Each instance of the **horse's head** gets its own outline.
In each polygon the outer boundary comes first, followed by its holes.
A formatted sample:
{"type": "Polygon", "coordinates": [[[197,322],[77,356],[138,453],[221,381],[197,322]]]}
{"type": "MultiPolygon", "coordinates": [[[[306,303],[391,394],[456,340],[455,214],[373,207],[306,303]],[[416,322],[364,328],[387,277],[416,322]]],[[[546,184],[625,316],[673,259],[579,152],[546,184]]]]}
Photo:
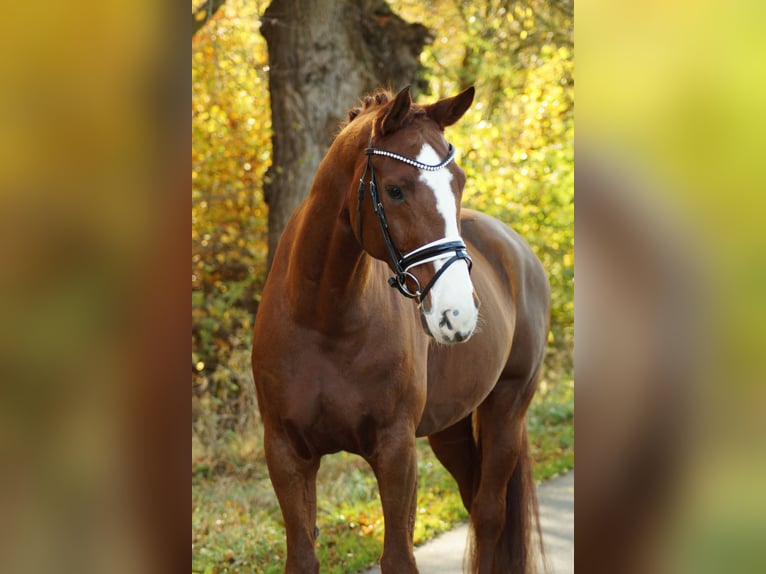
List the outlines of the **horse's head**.
{"type": "Polygon", "coordinates": [[[388,263],[394,273],[389,283],[406,296],[414,298],[418,302],[424,329],[440,343],[453,343],[467,340],[476,328],[479,304],[470,276],[471,261],[460,234],[460,207],[465,178],[463,170],[453,161],[454,149],[444,138],[443,129],[461,118],[473,100],[474,89],[470,88],[456,96],[423,106],[413,104],[408,87],[394,97],[380,96],[367,102],[371,130],[362,132],[368,140],[357,164],[359,188],[349,195],[349,214],[357,239],[367,253],[388,263]]]}

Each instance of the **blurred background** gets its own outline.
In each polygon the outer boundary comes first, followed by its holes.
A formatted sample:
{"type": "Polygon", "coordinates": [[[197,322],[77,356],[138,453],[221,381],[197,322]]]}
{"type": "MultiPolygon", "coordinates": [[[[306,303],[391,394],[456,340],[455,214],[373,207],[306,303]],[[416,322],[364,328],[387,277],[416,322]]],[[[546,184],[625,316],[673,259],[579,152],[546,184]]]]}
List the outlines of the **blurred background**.
{"type": "Polygon", "coordinates": [[[628,3],[585,0],[577,4],[578,94],[576,250],[577,447],[579,464],[576,485],[577,569],[587,572],[763,572],[766,562],[761,542],[766,523],[762,357],[764,313],[764,174],[761,156],[765,119],[762,109],[766,84],[763,8],[749,1],[721,2],[628,3]]]}

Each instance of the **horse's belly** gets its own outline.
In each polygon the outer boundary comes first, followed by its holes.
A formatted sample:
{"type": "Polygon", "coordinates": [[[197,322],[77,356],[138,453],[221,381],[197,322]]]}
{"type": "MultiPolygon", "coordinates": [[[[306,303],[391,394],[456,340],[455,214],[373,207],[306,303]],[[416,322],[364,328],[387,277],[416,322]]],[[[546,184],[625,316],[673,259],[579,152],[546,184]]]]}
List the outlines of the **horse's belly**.
{"type": "Polygon", "coordinates": [[[429,356],[427,393],[426,405],[417,430],[417,436],[425,436],[444,429],[469,415],[487,396],[491,392],[499,378],[505,365],[510,344],[502,339],[493,341],[483,340],[480,333],[468,342],[452,346],[433,348],[429,356]]]}

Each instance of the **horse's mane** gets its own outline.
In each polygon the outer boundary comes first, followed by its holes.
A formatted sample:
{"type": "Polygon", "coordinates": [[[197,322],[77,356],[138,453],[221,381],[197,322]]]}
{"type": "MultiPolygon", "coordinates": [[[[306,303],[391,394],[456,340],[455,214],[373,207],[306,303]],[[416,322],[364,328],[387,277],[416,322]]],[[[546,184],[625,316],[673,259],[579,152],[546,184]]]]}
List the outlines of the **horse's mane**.
{"type": "MultiPolygon", "coordinates": [[[[352,108],[348,112],[348,118],[346,122],[340,126],[341,130],[354,120],[359,116],[365,114],[369,111],[381,108],[387,104],[397,96],[390,90],[381,88],[363,97],[360,101],[360,105],[352,108]]],[[[424,113],[420,106],[413,104],[408,119],[411,119],[424,113]]]]}
{"type": "Polygon", "coordinates": [[[394,94],[390,91],[386,89],[378,89],[378,90],[363,97],[361,101],[361,105],[356,107],[351,108],[348,112],[348,123],[352,122],[358,116],[363,112],[365,112],[374,107],[380,107],[386,104],[394,98],[394,94]]]}

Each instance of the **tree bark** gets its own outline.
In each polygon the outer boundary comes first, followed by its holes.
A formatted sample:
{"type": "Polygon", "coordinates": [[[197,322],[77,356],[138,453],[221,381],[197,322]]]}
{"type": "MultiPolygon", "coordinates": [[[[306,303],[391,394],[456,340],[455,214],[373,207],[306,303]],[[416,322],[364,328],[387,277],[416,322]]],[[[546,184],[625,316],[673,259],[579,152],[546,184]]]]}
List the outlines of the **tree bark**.
{"type": "Polygon", "coordinates": [[[424,44],[433,40],[428,29],[421,25],[408,23],[392,12],[384,0],[273,0],[264,14],[261,29],[269,48],[269,85],[272,115],[272,164],[266,175],[264,193],[269,209],[268,228],[269,268],[280,236],[291,214],[308,193],[317,167],[337,132],[339,123],[364,94],[382,86],[396,89],[408,84],[418,87],[419,56],[424,44]]]}

